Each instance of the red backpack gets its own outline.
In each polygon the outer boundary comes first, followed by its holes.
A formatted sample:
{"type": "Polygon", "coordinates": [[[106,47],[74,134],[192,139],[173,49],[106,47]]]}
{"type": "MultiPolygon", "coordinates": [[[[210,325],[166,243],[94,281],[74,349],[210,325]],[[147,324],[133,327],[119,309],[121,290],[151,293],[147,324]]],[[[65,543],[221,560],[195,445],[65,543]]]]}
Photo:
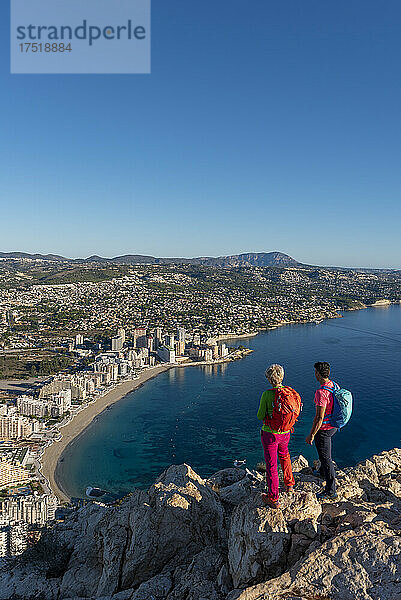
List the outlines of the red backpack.
{"type": "Polygon", "coordinates": [[[263,423],[272,429],[279,432],[284,432],[293,431],[293,427],[298,418],[302,408],[302,404],[300,395],[295,390],[288,386],[283,386],[283,387],[273,389],[275,396],[273,404],[273,411],[271,419],[267,413],[263,423]]]}

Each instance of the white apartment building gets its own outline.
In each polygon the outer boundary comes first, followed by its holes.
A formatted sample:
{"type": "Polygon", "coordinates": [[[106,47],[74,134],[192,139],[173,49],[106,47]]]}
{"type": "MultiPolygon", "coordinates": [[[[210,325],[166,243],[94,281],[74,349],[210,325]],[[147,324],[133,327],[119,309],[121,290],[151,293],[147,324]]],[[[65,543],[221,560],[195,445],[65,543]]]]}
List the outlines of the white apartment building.
{"type": "Polygon", "coordinates": [[[21,496],[14,498],[6,498],[0,506],[0,519],[15,521],[24,521],[31,525],[37,525],[44,526],[47,522],[55,519],[55,512],[57,508],[57,498],[53,495],[42,495],[40,496],[30,495],[28,496],[21,496]]]}
{"type": "Polygon", "coordinates": [[[24,522],[17,522],[13,521],[9,522],[0,521],[0,557],[12,556],[22,554],[26,549],[28,545],[28,525],[24,522]]]}
{"type": "Polygon", "coordinates": [[[72,375],[61,375],[54,377],[52,381],[41,388],[39,395],[40,398],[46,398],[53,394],[57,394],[62,390],[71,390],[71,396],[72,400],[84,400],[86,397],[86,391],[83,384],[84,378],[79,374],[72,375]]]}
{"type": "Polygon", "coordinates": [[[47,402],[48,408],[48,414],[54,417],[59,417],[69,411],[71,407],[72,393],[72,389],[64,389],[66,390],[61,390],[56,394],[51,395],[47,402]]]}
{"type": "Polygon", "coordinates": [[[222,343],[219,347],[219,351],[220,355],[223,359],[225,357],[229,354],[229,350],[225,343],[222,343]]]}
{"type": "Polygon", "coordinates": [[[28,416],[32,416],[36,417],[41,418],[45,417],[47,413],[47,407],[46,403],[39,399],[36,399],[31,396],[24,395],[17,398],[17,407],[18,411],[21,415],[28,416]]]}
{"type": "Polygon", "coordinates": [[[37,433],[40,429],[39,421],[34,421],[22,416],[16,416],[0,416],[0,439],[5,440],[25,438],[29,437],[33,433],[37,433]]]}
{"type": "Polygon", "coordinates": [[[185,343],[186,336],[186,332],[185,328],[180,327],[179,329],[178,327],[178,340],[179,342],[183,342],[185,343]]]}
{"type": "Polygon", "coordinates": [[[123,346],[123,338],[120,336],[116,336],[111,339],[111,347],[112,351],[118,351],[122,350],[123,346]]]}
{"type": "Polygon", "coordinates": [[[56,417],[61,416],[71,408],[72,393],[71,389],[64,389],[55,394],[51,394],[49,398],[43,399],[37,399],[30,396],[22,396],[17,399],[17,406],[18,410],[21,415],[41,417],[49,416],[56,417]]]}

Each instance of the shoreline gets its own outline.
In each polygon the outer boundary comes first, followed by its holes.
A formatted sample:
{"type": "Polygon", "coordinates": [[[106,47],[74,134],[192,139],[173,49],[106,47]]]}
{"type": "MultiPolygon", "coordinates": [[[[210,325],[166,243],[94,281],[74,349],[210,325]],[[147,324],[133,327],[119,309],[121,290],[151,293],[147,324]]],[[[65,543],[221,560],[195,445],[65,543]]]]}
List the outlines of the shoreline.
{"type": "Polygon", "coordinates": [[[158,365],[147,370],[139,375],[137,379],[122,382],[103,396],[89,405],[74,416],[72,420],[60,429],[62,434],[61,440],[53,441],[50,445],[46,447],[40,459],[40,473],[47,481],[51,490],[56,496],[60,502],[69,502],[70,498],[62,487],[62,482],[57,479],[56,474],[56,469],[62,454],[69,444],[73,442],[91,424],[95,417],[101,414],[110,406],[122,399],[130,393],[142,386],[147,381],[172,368],[172,365],[158,365]]]}
{"type": "MultiPolygon", "coordinates": [[[[62,483],[56,475],[57,466],[64,451],[73,441],[81,435],[97,416],[101,414],[109,407],[140,387],[147,381],[172,368],[180,368],[192,366],[199,366],[218,365],[224,363],[233,362],[233,358],[210,362],[188,362],[177,364],[159,365],[148,369],[136,379],[122,382],[113,389],[78,413],[69,423],[62,427],[62,436],[60,440],[54,441],[46,447],[39,460],[40,464],[40,474],[46,479],[51,490],[56,496],[60,502],[69,502],[70,498],[64,489],[62,483]]],[[[293,324],[311,324],[314,320],[302,322],[285,322],[247,334],[229,334],[217,336],[213,339],[217,341],[255,337],[261,333],[293,324]]],[[[341,309],[343,312],[388,306],[395,303],[378,304],[345,309],[341,309]]],[[[332,316],[323,318],[318,324],[324,321],[342,317],[341,313],[332,316]]],[[[246,356],[249,352],[245,352],[239,358],[246,356]]]]}
{"type": "Polygon", "coordinates": [[[68,423],[60,428],[61,439],[53,442],[45,448],[39,460],[40,464],[40,475],[46,479],[51,490],[56,496],[60,502],[70,502],[70,497],[63,487],[63,483],[57,475],[57,467],[64,450],[83,433],[96,417],[103,413],[109,407],[144,385],[147,381],[156,377],[160,374],[174,368],[181,368],[195,366],[210,366],[233,362],[248,355],[251,351],[245,350],[237,358],[222,359],[211,362],[206,361],[159,365],[152,367],[141,373],[137,379],[122,382],[103,396],[83,409],[68,423]]]}

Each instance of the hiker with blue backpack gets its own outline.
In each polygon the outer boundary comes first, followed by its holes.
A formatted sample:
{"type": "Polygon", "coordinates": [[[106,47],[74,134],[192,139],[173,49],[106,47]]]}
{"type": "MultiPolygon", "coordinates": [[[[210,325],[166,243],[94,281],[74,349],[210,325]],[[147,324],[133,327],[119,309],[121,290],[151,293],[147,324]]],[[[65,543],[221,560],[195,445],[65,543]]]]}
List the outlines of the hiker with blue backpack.
{"type": "Polygon", "coordinates": [[[320,461],[320,474],[325,482],[325,489],[316,496],[322,500],[337,498],[335,471],[332,456],[332,438],[349,420],[352,410],[352,393],[343,389],[330,379],[330,365],[326,362],[316,362],[314,365],[316,378],[320,385],[315,394],[314,400],[316,407],[316,412],[311,431],[305,441],[311,445],[315,442],[320,461]]]}

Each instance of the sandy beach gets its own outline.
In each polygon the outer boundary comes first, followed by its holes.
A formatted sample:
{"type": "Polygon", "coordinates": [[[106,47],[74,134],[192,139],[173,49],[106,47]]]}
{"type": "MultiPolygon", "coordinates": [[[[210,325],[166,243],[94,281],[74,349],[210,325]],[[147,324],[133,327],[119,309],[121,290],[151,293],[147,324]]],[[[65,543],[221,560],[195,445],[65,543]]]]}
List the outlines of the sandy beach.
{"type": "Polygon", "coordinates": [[[140,374],[139,378],[134,380],[122,382],[114,389],[80,412],[66,425],[60,429],[62,436],[62,440],[54,442],[46,448],[42,456],[41,461],[42,466],[41,471],[44,476],[48,481],[52,490],[61,502],[68,502],[70,499],[67,495],[61,488],[55,477],[55,472],[58,461],[65,448],[92,422],[94,418],[108,407],[121,399],[128,394],[159,374],[172,368],[171,365],[161,365],[149,369],[140,374]]]}
{"type": "MultiPolygon", "coordinates": [[[[224,363],[231,362],[232,358],[224,358],[210,362],[187,362],[179,364],[169,365],[161,365],[145,370],[137,379],[123,382],[118,385],[112,390],[88,406],[76,415],[73,418],[68,424],[60,428],[62,437],[60,441],[55,441],[45,449],[41,459],[41,473],[48,481],[51,489],[61,502],[69,502],[70,498],[62,488],[62,483],[56,478],[56,468],[61,455],[67,446],[90,425],[94,418],[110,406],[141,386],[147,381],[172,368],[176,368],[194,366],[201,366],[218,365],[224,363]]],[[[250,351],[245,350],[236,359],[246,356],[250,351]]]]}

